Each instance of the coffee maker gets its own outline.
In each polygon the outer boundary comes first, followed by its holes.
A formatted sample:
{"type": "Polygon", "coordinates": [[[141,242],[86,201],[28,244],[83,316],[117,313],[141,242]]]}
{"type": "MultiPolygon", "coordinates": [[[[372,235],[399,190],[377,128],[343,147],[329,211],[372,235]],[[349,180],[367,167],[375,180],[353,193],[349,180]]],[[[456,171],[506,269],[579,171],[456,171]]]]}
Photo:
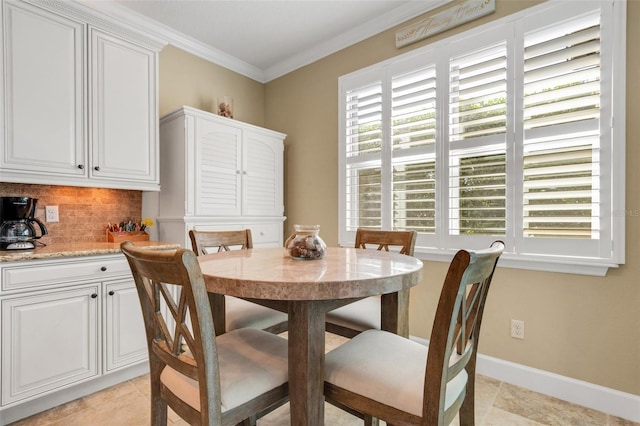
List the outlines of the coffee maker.
{"type": "Polygon", "coordinates": [[[41,221],[35,218],[35,214],[37,199],[26,197],[0,197],[0,250],[8,250],[31,249],[35,248],[35,241],[48,233],[47,229],[41,221]],[[32,223],[37,223],[40,230],[40,235],[36,235],[36,230],[32,223]]]}

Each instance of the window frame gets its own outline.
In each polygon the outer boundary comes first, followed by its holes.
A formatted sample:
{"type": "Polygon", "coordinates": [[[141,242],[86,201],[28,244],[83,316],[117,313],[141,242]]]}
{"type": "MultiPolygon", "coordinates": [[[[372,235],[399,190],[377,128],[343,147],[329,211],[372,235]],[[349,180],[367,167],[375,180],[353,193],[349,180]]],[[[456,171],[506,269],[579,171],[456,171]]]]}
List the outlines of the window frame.
{"type": "MultiPolygon", "coordinates": [[[[607,211],[600,211],[603,236],[592,244],[599,244],[597,256],[575,255],[584,239],[569,239],[525,238],[517,233],[516,229],[522,230],[522,204],[518,197],[522,198],[523,170],[514,159],[523,157],[523,135],[517,144],[517,132],[524,135],[523,122],[516,120],[515,110],[524,106],[521,93],[523,81],[508,86],[506,145],[507,167],[506,201],[506,235],[502,237],[490,236],[449,235],[447,224],[449,205],[447,201],[449,186],[440,184],[436,191],[436,234],[419,234],[414,254],[421,259],[448,262],[460,247],[477,249],[486,247],[493,240],[502,239],[506,245],[500,266],[534,270],[604,276],[610,267],[617,267],[625,262],[625,170],[626,2],[619,0],[572,3],[551,0],[538,5],[340,77],[338,82],[339,100],[339,245],[352,246],[356,231],[347,231],[346,214],[346,173],[348,165],[354,161],[347,158],[345,124],[346,111],[345,98],[347,91],[379,79],[382,83],[382,108],[389,115],[391,77],[401,72],[410,72],[433,63],[439,70],[447,67],[450,59],[469,50],[464,45],[482,46],[492,41],[507,40],[507,67],[512,70],[508,76],[523,75],[523,49],[516,49],[514,43],[522,45],[524,33],[562,22],[561,15],[569,13],[576,15],[597,8],[601,9],[601,97],[609,103],[601,108],[600,125],[600,140],[606,143],[598,164],[602,171],[600,195],[606,196],[603,205],[607,211]],[[523,246],[534,248],[529,252],[517,252],[523,245],[517,238],[529,240],[523,246]],[[550,253],[557,246],[560,250],[550,253]]],[[[436,150],[436,182],[444,182],[449,179],[449,160],[448,123],[444,122],[446,114],[436,114],[438,138],[434,148],[427,148],[422,151],[436,150]]],[[[438,95],[436,109],[448,108],[449,73],[436,72],[438,95]]],[[[397,162],[400,157],[393,157],[391,143],[383,143],[380,157],[381,165],[397,162]]],[[[381,187],[384,199],[390,191],[391,181],[383,169],[381,187]]],[[[393,218],[382,213],[382,229],[391,229],[393,218]]],[[[383,128],[383,141],[390,141],[391,135],[383,128]]]]}

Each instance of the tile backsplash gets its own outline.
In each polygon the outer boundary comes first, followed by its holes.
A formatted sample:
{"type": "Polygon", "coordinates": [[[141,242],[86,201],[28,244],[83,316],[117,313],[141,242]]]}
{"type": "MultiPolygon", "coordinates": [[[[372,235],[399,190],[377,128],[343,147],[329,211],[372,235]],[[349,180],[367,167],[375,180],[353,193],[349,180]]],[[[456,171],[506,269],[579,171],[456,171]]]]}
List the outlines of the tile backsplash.
{"type": "MultiPolygon", "coordinates": [[[[0,196],[23,196],[37,198],[36,215],[46,226],[49,234],[40,240],[47,245],[61,243],[106,242],[106,227],[108,222],[112,223],[130,219],[139,222],[141,218],[142,202],[142,191],[43,185],[0,183],[0,196]],[[54,206],[57,205],[59,210],[59,223],[50,223],[45,221],[45,206],[54,206]]],[[[36,226],[38,235],[40,232],[36,226]]]]}

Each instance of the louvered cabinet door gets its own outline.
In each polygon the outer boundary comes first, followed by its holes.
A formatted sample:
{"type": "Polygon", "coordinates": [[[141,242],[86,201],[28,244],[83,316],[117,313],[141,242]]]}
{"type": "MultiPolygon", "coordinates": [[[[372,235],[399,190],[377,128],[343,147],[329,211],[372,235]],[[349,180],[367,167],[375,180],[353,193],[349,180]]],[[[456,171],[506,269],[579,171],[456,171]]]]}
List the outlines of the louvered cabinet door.
{"type": "Polygon", "coordinates": [[[195,189],[196,215],[205,216],[239,216],[242,210],[241,203],[242,161],[242,129],[204,120],[196,120],[196,168],[195,189]]]}
{"type": "Polygon", "coordinates": [[[263,133],[247,130],[244,135],[242,177],[242,214],[246,216],[281,216],[283,212],[283,145],[282,140],[263,133]]]}

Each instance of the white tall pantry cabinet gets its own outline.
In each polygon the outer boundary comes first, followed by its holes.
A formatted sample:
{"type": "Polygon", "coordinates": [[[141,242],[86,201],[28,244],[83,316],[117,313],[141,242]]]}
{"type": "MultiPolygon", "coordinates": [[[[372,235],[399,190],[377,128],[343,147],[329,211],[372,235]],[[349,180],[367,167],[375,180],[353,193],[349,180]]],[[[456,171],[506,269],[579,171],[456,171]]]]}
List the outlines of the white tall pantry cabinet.
{"type": "MultiPolygon", "coordinates": [[[[159,240],[178,243],[190,249],[189,229],[204,230],[229,230],[251,228],[254,247],[279,246],[283,245],[283,224],[284,218],[283,193],[283,155],[285,134],[280,133],[189,107],[182,107],[160,119],[160,138],[161,190],[159,194],[144,194],[158,197],[157,212],[143,211],[143,215],[157,218],[159,240]]],[[[142,210],[151,203],[145,202],[142,210]]]]}

